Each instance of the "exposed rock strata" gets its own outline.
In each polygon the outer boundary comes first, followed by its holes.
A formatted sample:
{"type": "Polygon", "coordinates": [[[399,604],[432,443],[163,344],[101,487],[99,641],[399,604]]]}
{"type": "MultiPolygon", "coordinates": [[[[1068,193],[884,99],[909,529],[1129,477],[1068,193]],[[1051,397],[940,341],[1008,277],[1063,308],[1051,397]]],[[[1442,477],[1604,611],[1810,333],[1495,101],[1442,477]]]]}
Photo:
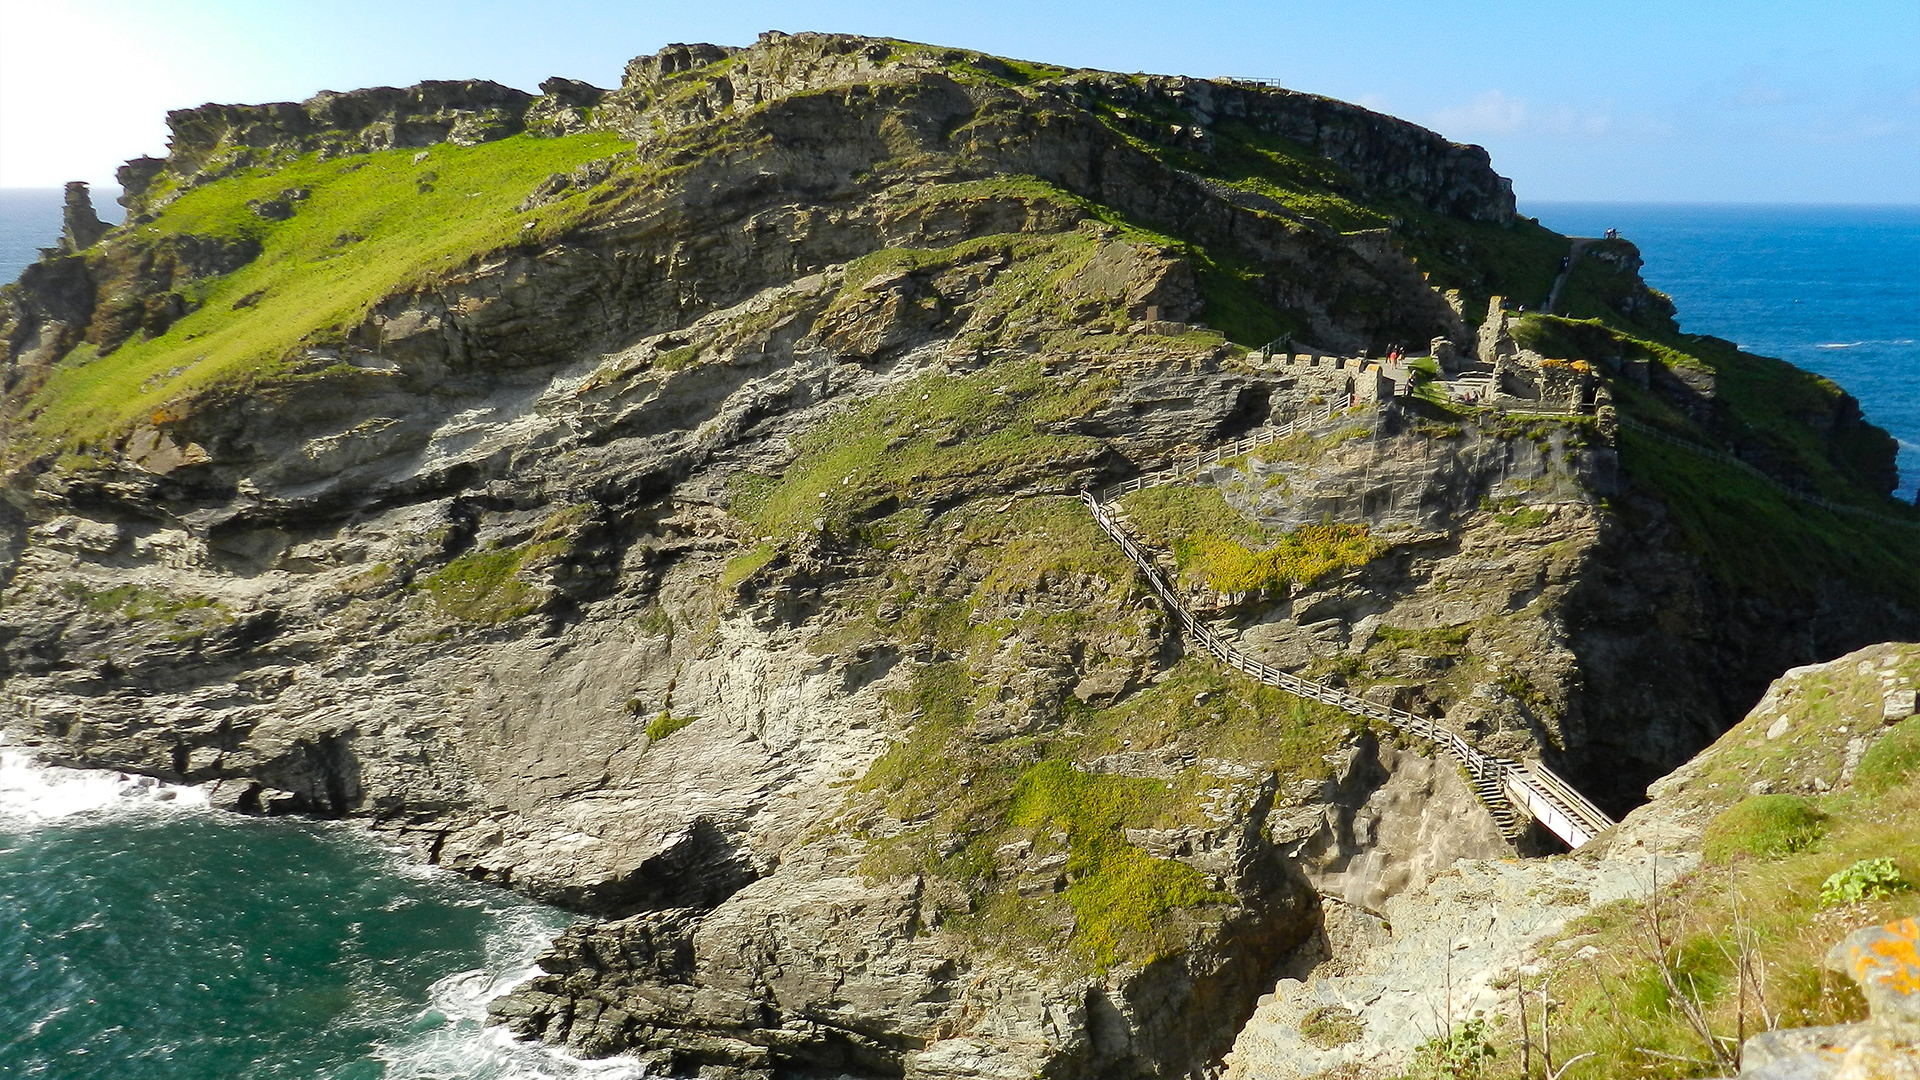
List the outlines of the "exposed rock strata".
{"type": "MultiPolygon", "coordinates": [[[[636,148],[534,184],[521,213],[588,191],[602,208],[554,242],[503,248],[384,296],[353,325],[301,345],[288,379],[171,402],[84,456],[15,443],[0,515],[0,660],[8,733],[53,760],[208,783],[233,810],[362,816],[447,867],[611,920],[564,935],[535,983],[497,1008],[514,1029],[594,1053],[633,1049],[678,1070],[833,1070],[910,1076],[1175,1076],[1210,1069],[1286,954],[1320,925],[1310,886],[1371,905],[1499,842],[1446,768],[1362,734],[1282,762],[1197,693],[1157,726],[1090,736],[1084,728],[1194,676],[1163,616],[1086,536],[1072,492],[1273,421],[1324,414],[1318,390],[1254,363],[1201,323],[1221,313],[1220,265],[1258,265],[1242,287],[1328,349],[1467,337],[1468,326],[1388,235],[1343,231],[1175,165],[1143,142],[1203,154],[1223,124],[1291,140],[1332,162],[1342,191],[1480,230],[1513,227],[1512,193],[1478,150],[1352,106],[1275,90],[1084,72],[1030,84],[992,59],[830,35],[771,35],[749,50],[679,45],[634,62],[616,91],[553,79],[537,99],[487,83],[449,83],[175,113],[169,159],[128,164],[132,219],[150,221],[180,192],[292,156],[612,129],[636,148]],[[1064,897],[1085,878],[1086,839],[1042,823],[970,872],[938,869],[968,849],[874,787],[875,766],[933,724],[925,680],[958,667],[968,688],[958,747],[914,773],[1067,760],[1070,776],[1195,789],[1193,799],[1121,834],[1126,855],[1194,887],[1116,961],[1092,963],[1064,897]],[[886,447],[931,463],[864,502],[869,462],[844,465],[774,528],[750,524],[751,483],[835,464],[816,441],[847,415],[879,428],[957,386],[982,403],[893,429],[886,447]],[[1004,948],[967,929],[985,895],[1047,911],[1004,948]],[[1475,820],[1469,839],[1433,827],[1442,811],[1475,820]],[[1166,223],[1198,249],[1116,221],[1166,223]]],[[[1386,554],[1282,597],[1221,597],[1215,609],[1278,663],[1325,666],[1403,703],[1436,707],[1492,750],[1545,755],[1615,805],[1702,743],[1766,676],[1913,618],[1892,602],[1825,589],[1805,603],[1739,604],[1717,591],[1646,498],[1622,487],[1604,431],[1490,421],[1447,426],[1392,404],[1310,426],[1311,452],[1212,476],[1233,505],[1277,529],[1330,518],[1373,525],[1386,554]]],[[[257,243],[123,231],[39,262],[4,294],[9,423],[64,360],[162,336],[196,309],[200,287],[260,257],[257,243]]],[[[249,209],[261,222],[298,218],[304,197],[292,188],[249,209]]]]}

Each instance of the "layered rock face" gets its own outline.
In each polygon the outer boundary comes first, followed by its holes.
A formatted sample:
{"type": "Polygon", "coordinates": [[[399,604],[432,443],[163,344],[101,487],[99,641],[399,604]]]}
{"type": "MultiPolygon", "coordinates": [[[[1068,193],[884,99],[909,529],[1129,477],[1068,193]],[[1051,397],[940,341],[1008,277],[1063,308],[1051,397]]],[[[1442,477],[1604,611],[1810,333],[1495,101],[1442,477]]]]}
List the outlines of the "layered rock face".
{"type": "Polygon", "coordinates": [[[608,920],[573,929],[495,1016],[518,1032],[593,1053],[641,1052],[671,1075],[1181,1076],[1213,1069],[1281,961],[1318,931],[1318,890],[1370,904],[1505,842],[1445,765],[1183,655],[1177,635],[1071,493],[1272,422],[1308,419],[1299,442],[1208,478],[1234,514],[1278,537],[1330,520],[1370,530],[1365,564],[1205,600],[1271,660],[1436,711],[1501,753],[1548,756],[1614,804],[1702,743],[1777,669],[1913,622],[1900,600],[1833,583],[1768,602],[1733,598],[1706,573],[1655,496],[1623,479],[1608,425],[1437,414],[1412,401],[1328,417],[1322,390],[1247,353],[1280,332],[1340,350],[1470,336],[1457,295],[1503,284],[1472,261],[1481,247],[1554,241],[1514,217],[1511,191],[1478,150],[1340,102],[1228,84],[1041,69],[950,50],[828,35],[769,35],[749,50],[680,45],[635,61],[615,91],[551,79],[538,99],[477,82],[174,113],[170,158],[129,165],[131,228],[46,258],[6,291],[8,482],[0,513],[0,661],[8,734],[55,760],[213,784],[228,808],[362,817],[440,865],[608,920]],[[470,250],[439,249],[398,223],[335,225],[350,187],[384,175],[426,199],[467,169],[516,179],[470,250]],[[266,275],[289,258],[366,301],[306,330],[299,281],[266,275]],[[574,165],[526,177],[516,162],[577,149],[574,165]]]}

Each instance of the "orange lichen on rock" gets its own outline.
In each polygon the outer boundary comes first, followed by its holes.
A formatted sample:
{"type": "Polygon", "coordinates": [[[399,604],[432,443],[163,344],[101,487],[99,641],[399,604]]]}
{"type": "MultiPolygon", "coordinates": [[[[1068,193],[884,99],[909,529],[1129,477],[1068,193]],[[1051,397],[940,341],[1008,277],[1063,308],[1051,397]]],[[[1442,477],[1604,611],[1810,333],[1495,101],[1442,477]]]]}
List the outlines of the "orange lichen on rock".
{"type": "Polygon", "coordinates": [[[1910,916],[1885,925],[1856,931],[1837,945],[1828,955],[1828,967],[1847,973],[1857,982],[1868,999],[1871,1011],[1877,1017],[1895,1017],[1907,1020],[1920,1020],[1920,920],[1910,916]]]}

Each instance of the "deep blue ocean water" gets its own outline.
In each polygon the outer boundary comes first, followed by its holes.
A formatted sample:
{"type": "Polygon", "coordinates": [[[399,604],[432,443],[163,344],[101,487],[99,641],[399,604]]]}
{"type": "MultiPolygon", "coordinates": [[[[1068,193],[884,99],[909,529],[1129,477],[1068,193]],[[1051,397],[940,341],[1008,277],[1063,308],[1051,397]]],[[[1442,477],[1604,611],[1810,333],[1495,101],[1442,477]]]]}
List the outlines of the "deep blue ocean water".
{"type": "MultiPolygon", "coordinates": [[[[109,777],[34,768],[0,752],[0,1078],[175,1080],[314,1077],[324,1080],[488,1080],[584,1076],[622,1080],[640,1075],[632,1062],[585,1063],[509,1041],[480,1025],[487,1000],[522,975],[567,915],[412,864],[353,827],[218,816],[181,792],[168,802],[109,777]]],[[[1560,232],[1593,236],[1612,226],[1641,246],[1650,283],[1675,297],[1685,329],[1721,336],[1829,376],[1861,400],[1869,417],[1902,440],[1903,490],[1912,498],[1920,468],[1920,208],[1722,207],[1542,203],[1523,208],[1560,232]]],[[[14,279],[59,233],[61,192],[0,190],[0,282],[14,279]]]]}
{"type": "Polygon", "coordinates": [[[1527,203],[1520,209],[1546,226],[1568,235],[1599,236],[1610,226],[1641,248],[1648,284],[1674,297],[1683,330],[1731,339],[1750,352],[1781,358],[1832,379],[1860,400],[1868,418],[1900,439],[1901,497],[1912,500],[1920,483],[1920,207],[1724,206],[1639,204],[1527,203]]]}

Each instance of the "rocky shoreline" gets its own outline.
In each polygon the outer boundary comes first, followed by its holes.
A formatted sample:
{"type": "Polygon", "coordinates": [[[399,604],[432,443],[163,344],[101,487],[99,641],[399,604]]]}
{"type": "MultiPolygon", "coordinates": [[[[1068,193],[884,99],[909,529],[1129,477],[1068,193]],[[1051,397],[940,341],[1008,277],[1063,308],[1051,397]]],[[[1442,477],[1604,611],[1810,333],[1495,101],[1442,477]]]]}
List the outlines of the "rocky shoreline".
{"type": "MultiPolygon", "coordinates": [[[[1907,597],[1836,570],[1764,594],[1729,586],[1602,417],[1524,418],[1408,398],[1328,413],[1328,385],[1249,348],[1271,333],[1359,355],[1435,338],[1497,374],[1530,329],[1472,326],[1498,289],[1545,287],[1566,242],[1523,220],[1483,151],[1338,101],[1225,83],[1019,67],[978,54],[831,35],[768,35],[748,50],[679,45],[634,62],[615,91],[550,79],[537,98],[478,82],[175,112],[170,157],[128,164],[129,226],[96,235],[76,202],[66,242],[3,291],[7,448],[0,526],[0,686],[9,736],[49,761],[206,785],[232,811],[357,817],[436,864],[605,920],[561,936],[535,980],[493,1006],[512,1031],[590,1054],[634,1052],[673,1076],[1172,1077],[1214,1073],[1281,966],[1323,949],[1344,916],[1429,887],[1459,860],[1514,852],[1456,774],[1420,748],[1224,674],[1184,649],[1175,628],[1071,495],[1265,425],[1319,417],[1295,440],[1217,470],[1173,502],[1129,505],[1196,601],[1262,659],[1391,703],[1439,711],[1487,752],[1547,759],[1615,812],[1733,722],[1782,669],[1920,630],[1907,597]],[[354,212],[362,183],[401,199],[440,200],[469,170],[507,177],[465,251],[354,212]],[[1343,525],[1351,552],[1248,588],[1221,588],[1191,558],[1227,520],[1249,558],[1319,522],[1343,525]],[[307,314],[303,282],[333,266],[369,297],[346,321],[222,354],[307,314]],[[195,366],[231,354],[265,366],[224,382],[195,366]],[[1233,183],[1219,162],[1259,160],[1265,180],[1233,183]],[[125,368],[123,399],[87,388],[125,368]],[[1540,274],[1491,271],[1493,251],[1540,274]]],[[[1666,423],[1729,424],[1711,378],[1609,339],[1581,361],[1529,350],[1666,423]]],[[[1892,454],[1842,394],[1807,383],[1804,419],[1825,449],[1790,466],[1867,477],[1892,454]]],[[[1594,324],[1681,339],[1625,253],[1587,293],[1594,324]]]]}

